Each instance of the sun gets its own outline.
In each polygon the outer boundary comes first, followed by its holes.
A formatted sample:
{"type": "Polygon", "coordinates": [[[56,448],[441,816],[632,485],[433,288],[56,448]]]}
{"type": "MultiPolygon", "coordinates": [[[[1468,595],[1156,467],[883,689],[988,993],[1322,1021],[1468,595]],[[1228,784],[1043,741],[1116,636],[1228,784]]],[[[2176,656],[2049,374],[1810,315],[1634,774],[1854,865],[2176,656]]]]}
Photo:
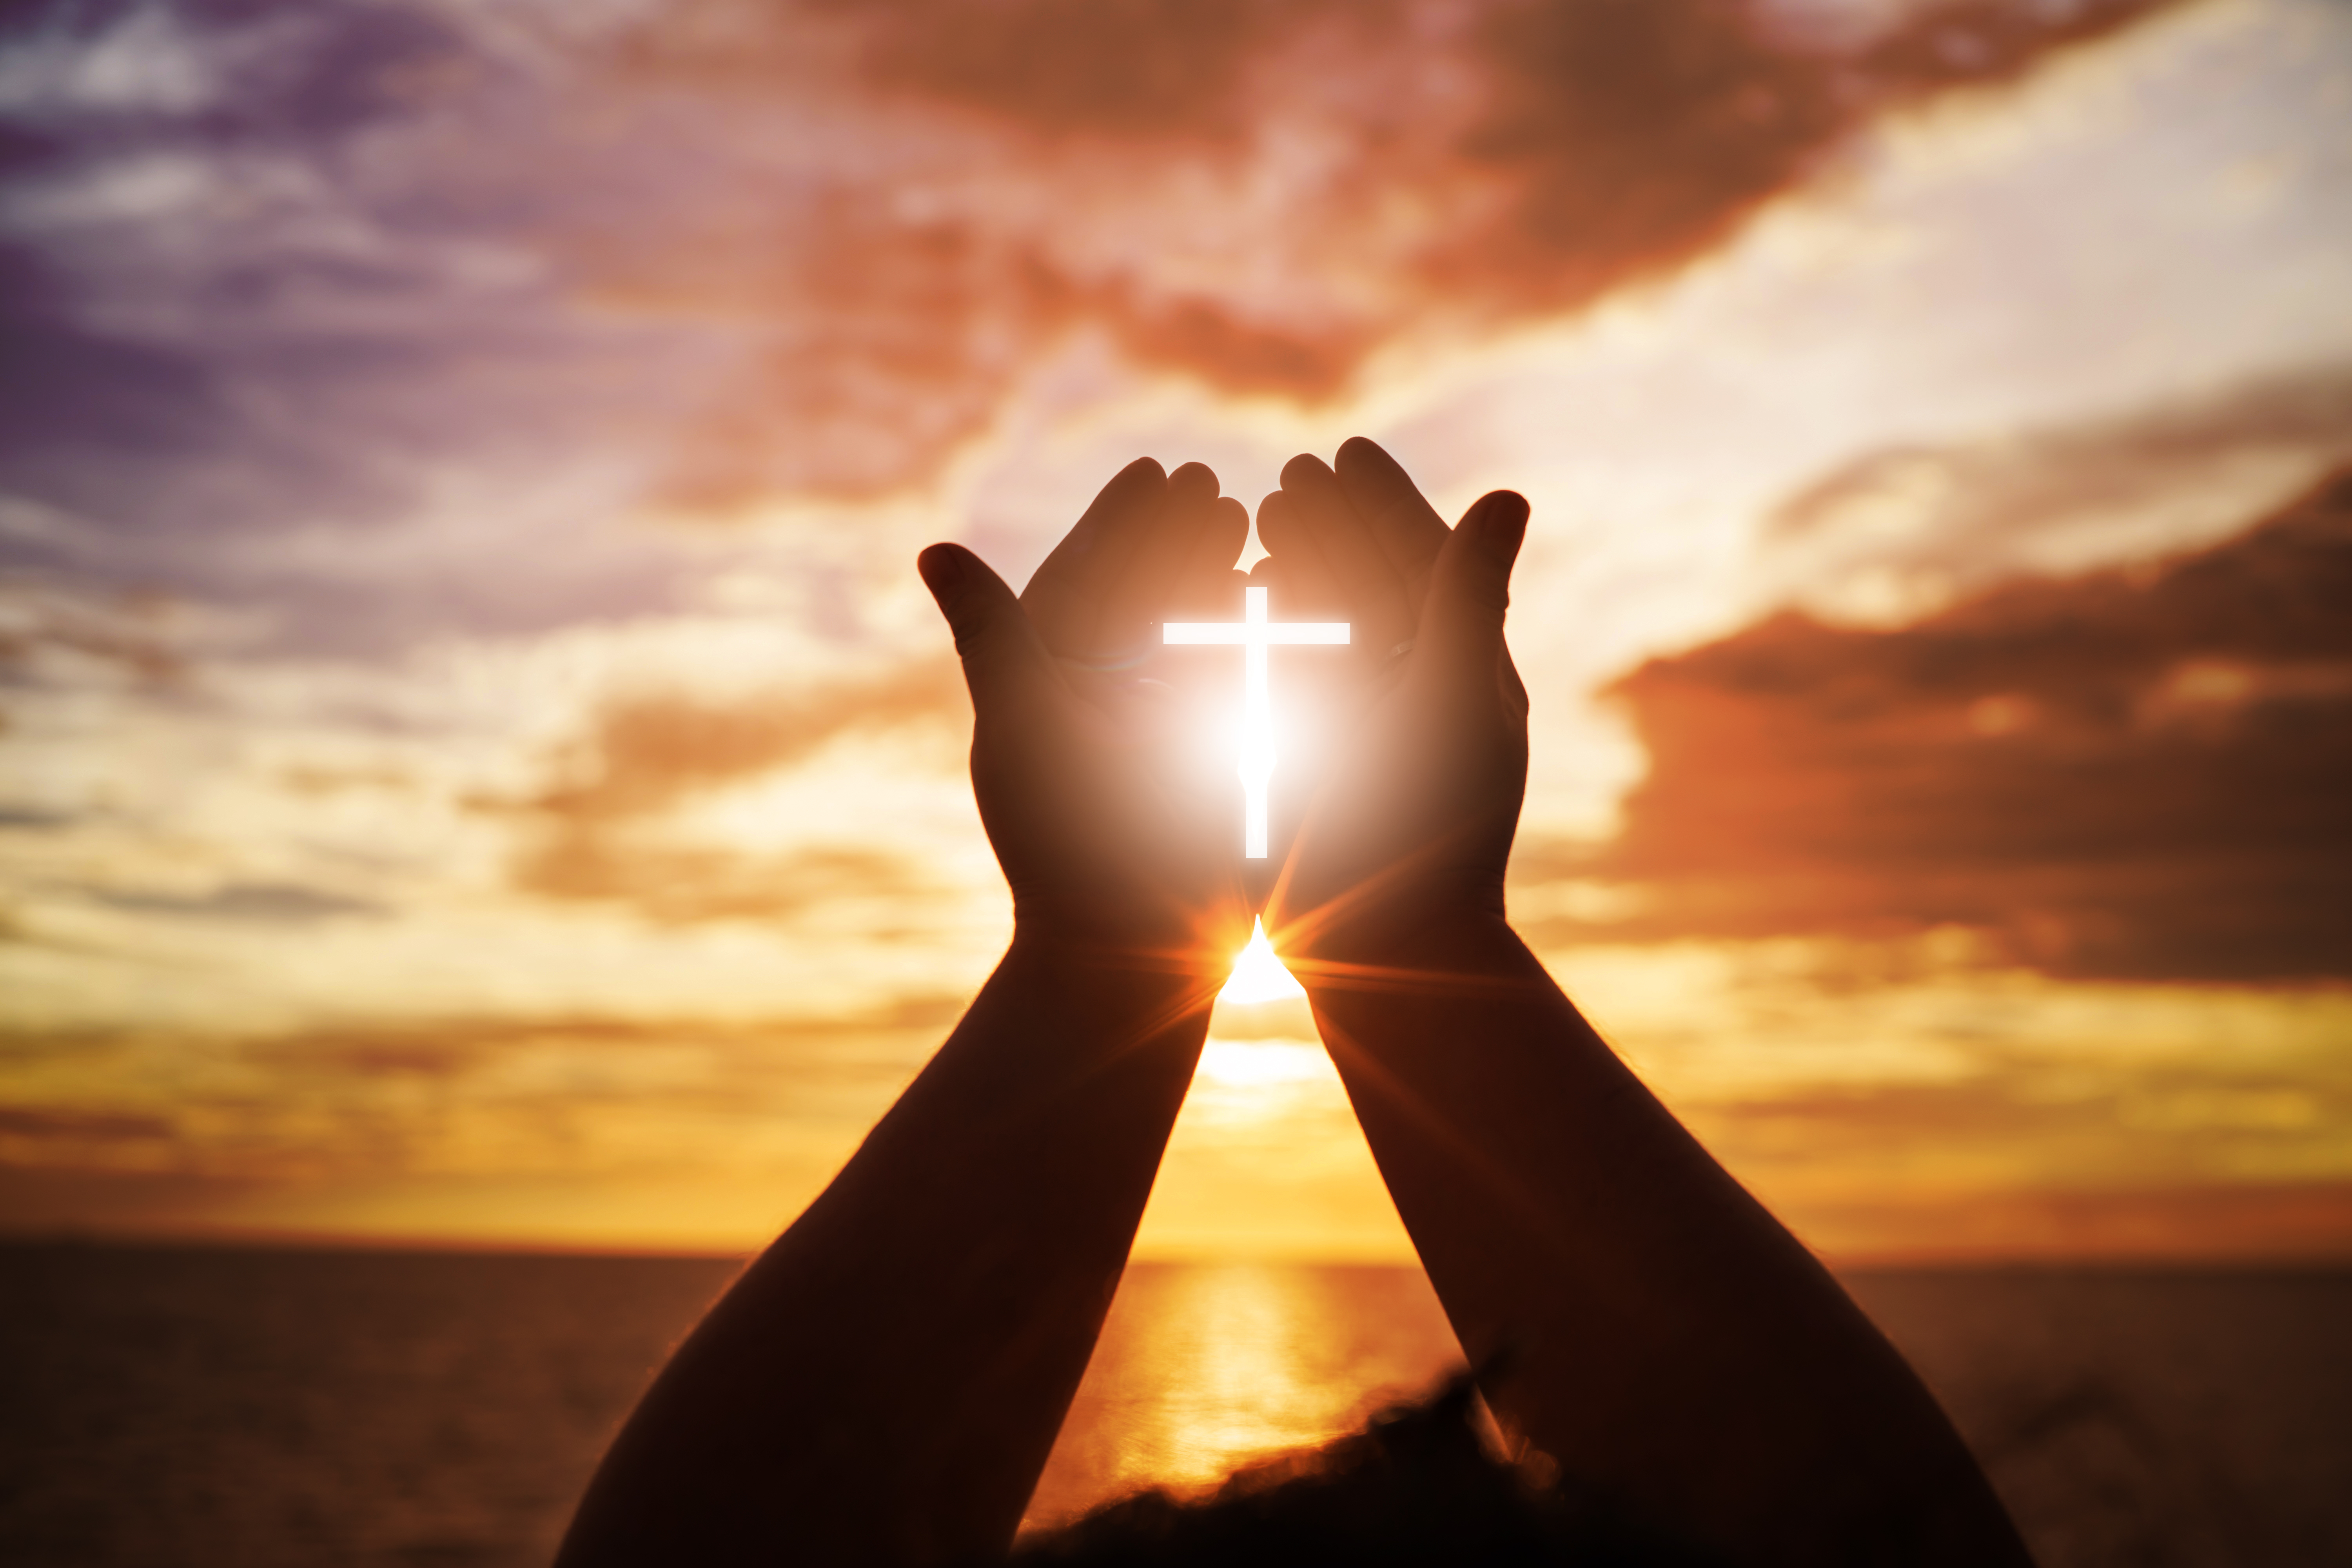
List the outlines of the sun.
{"type": "Polygon", "coordinates": [[[1303,997],[1307,993],[1276,956],[1264,930],[1262,918],[1255,919],[1252,937],[1237,955],[1231,973],[1218,998],[1223,1003],[1251,1005],[1303,997]]]}

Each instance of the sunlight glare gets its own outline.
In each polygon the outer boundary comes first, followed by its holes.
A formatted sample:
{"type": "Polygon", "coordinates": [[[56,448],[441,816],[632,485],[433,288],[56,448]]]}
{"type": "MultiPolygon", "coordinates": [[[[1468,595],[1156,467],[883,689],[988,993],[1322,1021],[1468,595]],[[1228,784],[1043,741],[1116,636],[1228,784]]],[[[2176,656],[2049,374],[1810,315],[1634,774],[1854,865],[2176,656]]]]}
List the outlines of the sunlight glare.
{"type": "Polygon", "coordinates": [[[1273,950],[1260,918],[1255,919],[1251,940],[1236,956],[1229,979],[1219,994],[1220,1002],[1251,1005],[1303,997],[1307,994],[1273,950]]]}
{"type": "Polygon", "coordinates": [[[1269,619],[1267,587],[1252,586],[1244,588],[1244,619],[1237,623],[1167,622],[1163,626],[1163,641],[1171,646],[1237,645],[1244,647],[1244,700],[1238,771],[1244,786],[1244,857],[1255,859],[1267,858],[1267,791],[1276,761],[1267,678],[1268,648],[1276,645],[1344,646],[1349,642],[1349,623],[1276,623],[1269,619]]]}

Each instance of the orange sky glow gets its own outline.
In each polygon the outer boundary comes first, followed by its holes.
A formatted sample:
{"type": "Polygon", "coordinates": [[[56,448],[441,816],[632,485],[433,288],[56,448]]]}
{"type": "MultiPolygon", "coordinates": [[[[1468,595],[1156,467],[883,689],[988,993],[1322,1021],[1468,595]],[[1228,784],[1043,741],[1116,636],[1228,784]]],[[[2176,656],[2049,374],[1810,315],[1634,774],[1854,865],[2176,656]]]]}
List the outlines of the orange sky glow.
{"type": "MultiPolygon", "coordinates": [[[[473,5],[383,1],[278,19],[103,6],[0,29],[0,123],[26,151],[0,174],[0,1230],[734,1251],[758,1246],[806,1204],[948,1030],[1006,940],[1010,911],[963,780],[969,709],[914,552],[959,539],[1021,582],[1107,478],[1137,455],[1206,462],[1253,507],[1291,455],[1370,435],[1451,514],[1505,485],[1534,504],[1510,631],[1534,703],[1533,773],[1509,889],[1515,921],[1586,1013],[1730,1168],[1832,1260],[2344,1256],[2352,1249],[2352,12],[2322,0],[1206,0],[473,5]]],[[[1140,1256],[1400,1260],[1412,1255],[1300,998],[1262,964],[1224,999],[1138,1243],[1140,1256]]]]}

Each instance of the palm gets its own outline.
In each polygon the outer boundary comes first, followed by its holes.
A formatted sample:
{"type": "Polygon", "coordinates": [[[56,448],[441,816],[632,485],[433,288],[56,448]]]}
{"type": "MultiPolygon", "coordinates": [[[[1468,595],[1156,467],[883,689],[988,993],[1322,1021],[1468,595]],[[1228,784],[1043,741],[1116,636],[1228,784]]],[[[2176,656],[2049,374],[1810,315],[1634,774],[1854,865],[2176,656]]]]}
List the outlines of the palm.
{"type": "Polygon", "coordinates": [[[1492,589],[1496,628],[1505,573],[1473,554],[1467,525],[1494,502],[1507,511],[1517,498],[1496,497],[1474,509],[1458,540],[1386,453],[1366,440],[1343,446],[1336,471],[1305,457],[1285,468],[1283,489],[1260,507],[1259,533],[1271,553],[1252,576],[1279,587],[1291,605],[1345,614],[1359,626],[1356,659],[1321,678],[1322,768],[1293,777],[1288,818],[1296,826],[1272,911],[1278,942],[1304,955],[1332,928],[1434,905],[1500,909],[1502,876],[1524,787],[1527,757],[1525,691],[1496,634],[1482,638],[1472,626],[1482,615],[1464,600],[1492,589]]]}
{"type": "Polygon", "coordinates": [[[995,602],[992,649],[969,648],[961,608],[947,603],[974,691],[973,781],[982,818],[1014,896],[1017,919],[1107,943],[1192,955],[1229,952],[1245,926],[1225,798],[1200,771],[1189,734],[1188,670],[1159,668],[1158,622],[1194,611],[1229,584],[1248,521],[1238,503],[1217,497],[1215,475],[1193,464],[1167,478],[1147,458],[1117,476],[1033,577],[1016,605],[995,602]]]}

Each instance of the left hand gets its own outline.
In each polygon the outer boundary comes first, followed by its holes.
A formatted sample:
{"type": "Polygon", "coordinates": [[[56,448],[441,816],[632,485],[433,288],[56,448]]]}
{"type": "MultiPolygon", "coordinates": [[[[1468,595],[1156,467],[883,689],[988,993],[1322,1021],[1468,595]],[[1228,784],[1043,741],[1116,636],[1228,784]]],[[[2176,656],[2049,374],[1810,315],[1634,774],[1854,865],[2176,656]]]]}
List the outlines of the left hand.
{"type": "Polygon", "coordinates": [[[1115,476],[1016,599],[1009,586],[972,552],[950,543],[929,548],[918,566],[953,631],[975,710],[971,773],[981,816],[1013,896],[1016,932],[1220,975],[1248,931],[1231,789],[1202,778],[1177,693],[1140,673],[1153,658],[1160,620],[1231,600],[1248,515],[1236,500],[1220,498],[1214,473],[1194,463],[1168,475],[1146,458],[1115,476]]]}

